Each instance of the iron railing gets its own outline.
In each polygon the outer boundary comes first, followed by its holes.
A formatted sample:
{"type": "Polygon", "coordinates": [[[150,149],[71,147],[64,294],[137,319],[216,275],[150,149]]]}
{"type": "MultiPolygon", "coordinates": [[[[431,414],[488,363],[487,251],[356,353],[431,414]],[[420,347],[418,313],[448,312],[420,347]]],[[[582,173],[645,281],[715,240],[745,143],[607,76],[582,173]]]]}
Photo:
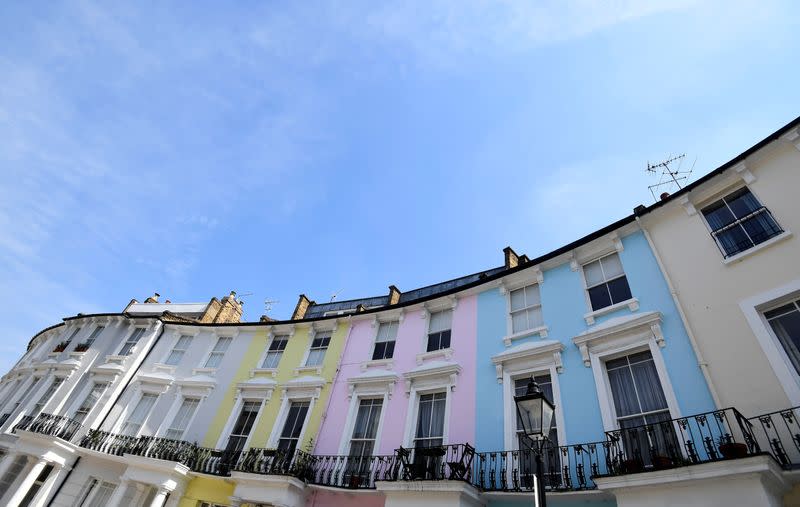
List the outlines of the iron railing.
{"type": "Polygon", "coordinates": [[[236,471],[266,475],[282,475],[293,476],[304,480],[313,475],[313,457],[309,454],[299,450],[294,450],[267,448],[249,448],[237,462],[234,468],[236,471]]]}
{"type": "Polygon", "coordinates": [[[240,454],[241,453],[203,447],[196,447],[194,455],[188,465],[194,472],[220,476],[228,476],[240,454]]]}
{"type": "Polygon", "coordinates": [[[744,457],[761,453],[761,449],[756,441],[752,424],[736,409],[728,408],[690,416],[671,419],[606,432],[609,456],[609,465],[607,475],[619,475],[709,462],[724,459],[744,457]]]}
{"type": "Polygon", "coordinates": [[[72,439],[81,426],[79,422],[64,416],[60,416],[46,413],[41,413],[35,419],[31,418],[26,424],[21,423],[16,426],[16,429],[20,429],[45,435],[53,436],[68,441],[72,439]]]}
{"type": "Polygon", "coordinates": [[[768,451],[783,468],[791,469],[800,467],[800,420],[800,406],[760,415],[749,419],[754,428],[755,439],[759,447],[768,451]]]}
{"type": "Polygon", "coordinates": [[[120,435],[101,430],[91,430],[81,439],[80,446],[87,449],[108,454],[119,456],[130,452],[130,449],[134,448],[138,438],[133,436],[120,435]]]}
{"type": "Polygon", "coordinates": [[[415,448],[405,448],[401,447],[394,452],[398,467],[397,474],[385,480],[460,480],[469,482],[472,474],[472,464],[474,460],[475,450],[470,444],[452,444],[448,445],[419,447],[415,448]]]}
{"type": "Polygon", "coordinates": [[[196,453],[197,447],[195,444],[180,440],[151,436],[142,436],[124,452],[139,456],[176,462],[188,465],[191,463],[196,453]]]}
{"type": "Polygon", "coordinates": [[[715,230],[710,233],[715,240],[724,257],[727,258],[745,251],[767,240],[784,232],[767,208],[763,206],[752,211],[745,216],[715,230]],[[721,237],[726,233],[738,227],[744,235],[737,242],[732,242],[730,238],[724,241],[721,237]]]}
{"type": "Polygon", "coordinates": [[[370,456],[319,455],[312,457],[313,462],[307,479],[309,483],[324,486],[354,489],[375,489],[375,481],[388,480],[395,480],[399,471],[399,465],[394,455],[370,456]]]}
{"type": "Polygon", "coordinates": [[[20,419],[14,426],[11,433],[16,433],[17,429],[26,430],[29,425],[33,422],[35,416],[29,415],[23,415],[20,419]]]}
{"type": "Polygon", "coordinates": [[[609,466],[608,452],[609,446],[607,441],[560,446],[545,441],[541,451],[533,449],[487,452],[478,453],[475,460],[472,484],[483,491],[506,491],[511,492],[534,491],[537,461],[536,454],[541,452],[544,486],[549,491],[567,491],[591,489],[595,487],[590,477],[608,474],[609,466]]]}

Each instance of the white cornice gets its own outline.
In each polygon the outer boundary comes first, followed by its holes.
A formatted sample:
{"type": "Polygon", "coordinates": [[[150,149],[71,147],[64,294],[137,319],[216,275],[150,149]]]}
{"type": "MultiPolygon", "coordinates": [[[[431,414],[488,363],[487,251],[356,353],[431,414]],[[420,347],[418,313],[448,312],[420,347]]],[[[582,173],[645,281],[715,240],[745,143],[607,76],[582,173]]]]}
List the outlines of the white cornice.
{"type": "Polygon", "coordinates": [[[515,346],[493,356],[490,361],[495,365],[497,380],[501,385],[503,381],[503,371],[510,363],[527,362],[538,362],[544,364],[546,363],[555,365],[558,373],[563,373],[563,366],[561,353],[564,349],[564,345],[558,341],[552,340],[546,340],[548,341],[530,342],[515,346]]]}
{"type": "Polygon", "coordinates": [[[645,312],[627,316],[614,318],[597,325],[573,338],[573,343],[579,348],[585,366],[591,367],[590,349],[610,341],[622,341],[633,336],[651,334],[660,348],[667,345],[660,327],[661,317],[661,312],[645,312]]]}

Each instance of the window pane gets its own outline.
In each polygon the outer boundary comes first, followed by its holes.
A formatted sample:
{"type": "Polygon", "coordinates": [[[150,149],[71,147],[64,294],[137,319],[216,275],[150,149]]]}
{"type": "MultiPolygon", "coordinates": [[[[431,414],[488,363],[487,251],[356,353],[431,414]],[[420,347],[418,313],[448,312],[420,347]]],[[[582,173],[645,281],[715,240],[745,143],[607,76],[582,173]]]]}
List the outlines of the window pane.
{"type": "Polygon", "coordinates": [[[602,269],[600,265],[600,261],[598,260],[583,266],[585,278],[586,278],[587,287],[591,287],[598,284],[603,282],[604,280],[602,269]]]}
{"type": "Polygon", "coordinates": [[[543,326],[542,311],[540,307],[537,307],[526,310],[528,318],[528,328],[530,329],[537,328],[543,326]]]}
{"type": "Polygon", "coordinates": [[[214,368],[218,367],[221,362],[223,357],[223,353],[219,352],[212,352],[205,363],[205,367],[210,368],[214,368]]]}
{"type": "Polygon", "coordinates": [[[451,327],[452,314],[452,310],[447,310],[439,312],[431,314],[430,319],[429,332],[432,333],[447,330],[451,327]]]}
{"type": "Polygon", "coordinates": [[[751,213],[762,206],[761,205],[752,193],[746,188],[743,189],[725,197],[725,199],[736,217],[737,218],[741,218],[751,213]]]}
{"type": "Polygon", "coordinates": [[[607,285],[610,293],[611,293],[611,299],[612,303],[617,303],[628,300],[632,297],[628,283],[627,278],[624,276],[610,281],[607,285]]]}
{"type": "Polygon", "coordinates": [[[377,342],[394,341],[396,338],[398,322],[394,322],[382,323],[380,324],[376,339],[377,342]]]}
{"type": "Polygon", "coordinates": [[[593,311],[612,305],[611,300],[606,283],[589,289],[588,292],[593,311]]]}
{"type": "Polygon", "coordinates": [[[649,361],[632,364],[631,368],[642,410],[645,412],[667,409],[667,404],[654,362],[650,359],[649,361]]]}
{"type": "Polygon", "coordinates": [[[231,342],[232,342],[232,338],[228,337],[223,337],[218,339],[214,347],[213,351],[218,352],[225,352],[228,348],[231,342]]]}
{"type": "Polygon", "coordinates": [[[618,254],[614,253],[600,259],[602,265],[606,281],[611,279],[624,274],[621,262],[619,258],[618,254]]]}
{"type": "Polygon", "coordinates": [[[283,337],[276,337],[271,341],[269,348],[270,351],[281,351],[285,350],[288,340],[287,338],[283,337]]]}
{"type": "Polygon", "coordinates": [[[325,350],[317,349],[315,350],[310,350],[306,363],[306,366],[318,366],[322,364],[324,358],[325,350]]]}
{"type": "Polygon", "coordinates": [[[764,314],[767,319],[771,319],[785,314],[794,312],[798,311],[798,307],[793,303],[789,303],[778,308],[765,312],[764,314]]]}
{"type": "Polygon", "coordinates": [[[769,314],[780,315],[769,320],[771,326],[795,368],[800,374],[800,312],[795,310],[788,313],[784,311],[789,305],[780,308],[767,313],[769,314]]]}
{"type": "Polygon", "coordinates": [[[741,225],[755,244],[761,243],[777,235],[782,231],[775,221],[766,211],[763,211],[743,221],[741,225]]]}
{"type": "Polygon", "coordinates": [[[525,296],[524,289],[513,290],[510,294],[511,306],[511,311],[516,311],[521,309],[525,307],[525,296]]]}
{"type": "Polygon", "coordinates": [[[172,350],[165,362],[165,364],[170,365],[174,365],[178,365],[184,354],[184,350],[172,350]]]}
{"type": "Polygon", "coordinates": [[[626,367],[607,371],[617,416],[620,417],[641,413],[641,409],[639,405],[633,381],[633,377],[630,369],[626,367]]]}
{"type": "Polygon", "coordinates": [[[721,200],[703,209],[702,212],[713,232],[735,221],[735,218],[723,201],[721,200]]]}
{"type": "Polygon", "coordinates": [[[515,333],[524,331],[529,329],[526,312],[527,311],[523,310],[516,313],[512,314],[512,332],[515,333]]]}
{"type": "Polygon", "coordinates": [[[716,234],[716,237],[720,244],[726,256],[731,256],[751,248],[754,244],[747,235],[741,225],[737,224],[731,228],[716,234]]]}
{"type": "Polygon", "coordinates": [[[538,284],[534,284],[529,286],[525,288],[526,306],[528,307],[541,304],[540,295],[540,289],[538,284]]]}

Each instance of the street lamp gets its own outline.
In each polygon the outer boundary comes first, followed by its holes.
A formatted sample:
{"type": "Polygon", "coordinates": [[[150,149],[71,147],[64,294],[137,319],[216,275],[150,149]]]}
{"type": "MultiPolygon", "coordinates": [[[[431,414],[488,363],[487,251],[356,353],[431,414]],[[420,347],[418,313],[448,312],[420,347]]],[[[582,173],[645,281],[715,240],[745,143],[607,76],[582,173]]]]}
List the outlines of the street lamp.
{"type": "Polygon", "coordinates": [[[522,423],[522,429],[525,435],[533,441],[535,445],[536,470],[538,507],[546,507],[546,503],[542,470],[542,452],[544,443],[547,439],[552,427],[555,405],[545,396],[532,376],[525,394],[514,397],[518,415],[522,423]]]}

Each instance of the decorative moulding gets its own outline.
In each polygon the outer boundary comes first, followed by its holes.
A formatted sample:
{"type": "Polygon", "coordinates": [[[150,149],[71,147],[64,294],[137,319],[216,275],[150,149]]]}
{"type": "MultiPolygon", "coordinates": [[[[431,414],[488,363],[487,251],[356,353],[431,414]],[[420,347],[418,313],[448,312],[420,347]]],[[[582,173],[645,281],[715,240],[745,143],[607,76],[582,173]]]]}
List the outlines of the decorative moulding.
{"type": "Polygon", "coordinates": [[[564,345],[557,341],[553,340],[534,342],[525,343],[506,350],[490,358],[495,365],[498,384],[503,384],[503,371],[511,365],[525,363],[528,367],[555,365],[557,373],[563,373],[563,366],[561,354],[564,349],[564,345]]]}
{"type": "Polygon", "coordinates": [[[521,272],[504,278],[499,283],[499,291],[502,296],[514,290],[533,284],[542,284],[544,280],[543,272],[539,266],[536,266],[531,268],[527,268],[521,272]]]}
{"type": "Polygon", "coordinates": [[[258,376],[265,376],[276,377],[277,373],[277,368],[256,368],[251,370],[250,370],[249,374],[250,378],[258,376]]]}
{"type": "Polygon", "coordinates": [[[637,343],[652,337],[661,349],[667,345],[660,326],[661,318],[660,312],[647,312],[639,314],[620,317],[611,319],[588,330],[573,338],[573,343],[579,348],[585,367],[591,367],[590,353],[594,349],[602,350],[605,346],[615,346],[630,343],[637,343]]]}
{"type": "Polygon", "coordinates": [[[788,142],[794,145],[794,147],[800,152],[800,126],[783,135],[782,138],[788,142]]]}
{"type": "Polygon", "coordinates": [[[537,335],[541,338],[546,338],[548,335],[548,326],[541,326],[539,327],[523,331],[510,335],[503,337],[503,342],[506,347],[510,347],[513,341],[537,335]]]}
{"type": "Polygon", "coordinates": [[[686,210],[687,215],[692,216],[696,214],[697,210],[694,205],[689,199],[688,195],[684,195],[678,199],[678,203],[686,210]]]}
{"type": "Polygon", "coordinates": [[[749,169],[747,165],[746,161],[741,161],[733,167],[733,170],[739,174],[742,178],[746,184],[750,184],[756,181],[756,177],[749,169]]]}
{"type": "Polygon", "coordinates": [[[394,360],[390,358],[389,359],[369,360],[361,362],[360,368],[362,372],[367,370],[369,368],[382,368],[390,370],[394,368],[394,360]]]}
{"type": "Polygon", "coordinates": [[[251,398],[260,398],[269,401],[275,388],[277,387],[277,382],[271,378],[261,377],[256,377],[236,384],[238,397],[251,398]]]}
{"type": "Polygon", "coordinates": [[[434,361],[425,364],[403,374],[405,385],[406,396],[409,396],[413,387],[423,388],[432,387],[446,387],[453,391],[455,390],[456,382],[457,377],[461,370],[460,365],[454,362],[444,361],[434,361]]]}
{"type": "Polygon", "coordinates": [[[624,301],[591,312],[584,315],[584,318],[587,325],[593,325],[596,318],[626,307],[632,312],[638,311],[639,307],[638,299],[634,297],[624,301]]]}
{"type": "Polygon", "coordinates": [[[290,380],[281,386],[283,399],[306,398],[311,397],[316,399],[320,397],[321,391],[325,384],[325,379],[317,376],[304,376],[290,380]]]}
{"type": "Polygon", "coordinates": [[[315,375],[321,375],[322,369],[322,365],[315,366],[302,366],[294,369],[294,375],[296,376],[312,374],[315,375]]]}
{"type": "Polygon", "coordinates": [[[215,376],[217,369],[218,368],[213,368],[201,367],[199,368],[193,368],[192,371],[192,375],[202,375],[215,376]]]}
{"type": "Polygon", "coordinates": [[[450,360],[453,355],[453,349],[448,347],[448,348],[427,352],[416,354],[416,361],[417,365],[421,365],[427,360],[435,358],[442,358],[446,360],[450,360]]]}
{"type": "Polygon", "coordinates": [[[354,394],[361,392],[371,394],[387,394],[390,399],[399,376],[394,372],[386,370],[371,370],[371,371],[348,379],[348,399],[351,399],[354,394]]]}

